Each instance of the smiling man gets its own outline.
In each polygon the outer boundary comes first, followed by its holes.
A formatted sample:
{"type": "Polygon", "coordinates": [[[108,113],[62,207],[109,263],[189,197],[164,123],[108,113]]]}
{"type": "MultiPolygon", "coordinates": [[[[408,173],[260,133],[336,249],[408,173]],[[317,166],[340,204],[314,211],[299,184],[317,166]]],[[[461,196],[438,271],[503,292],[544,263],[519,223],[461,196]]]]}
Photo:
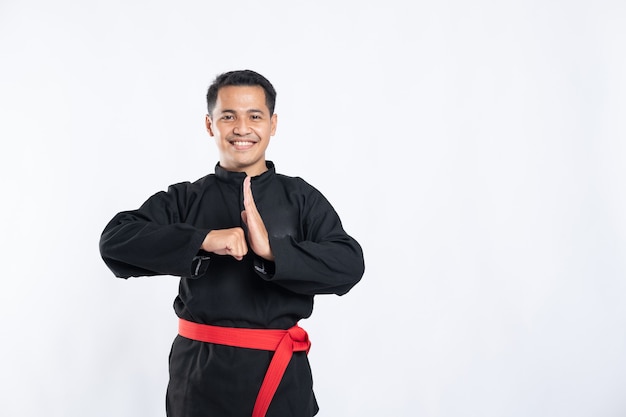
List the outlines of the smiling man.
{"type": "Polygon", "coordinates": [[[269,144],[270,138],[275,134],[277,122],[277,116],[266,102],[264,89],[259,86],[224,86],[216,92],[213,88],[207,93],[208,111],[206,118],[206,126],[209,134],[215,138],[220,154],[220,165],[224,168],[231,171],[243,171],[252,176],[256,176],[267,170],[265,159],[265,152],[269,144]]]}
{"type": "Polygon", "coordinates": [[[107,225],[100,238],[100,250],[104,261],[117,277],[168,275],[180,277],[179,292],[173,305],[179,320],[179,333],[172,346],[166,406],[168,417],[210,417],[314,416],[318,411],[307,354],[310,346],[306,332],[298,325],[298,321],[311,315],[316,294],[345,294],[360,280],[365,270],[361,246],[344,231],[337,213],[321,193],[302,179],[278,174],[273,163],[265,159],[265,152],[277,126],[277,116],[274,112],[276,92],[268,80],[256,72],[245,70],[220,74],[208,89],[206,127],[210,136],[214,137],[220,157],[214,172],[196,181],[175,184],[151,197],[138,209],[118,213],[107,225]]]}

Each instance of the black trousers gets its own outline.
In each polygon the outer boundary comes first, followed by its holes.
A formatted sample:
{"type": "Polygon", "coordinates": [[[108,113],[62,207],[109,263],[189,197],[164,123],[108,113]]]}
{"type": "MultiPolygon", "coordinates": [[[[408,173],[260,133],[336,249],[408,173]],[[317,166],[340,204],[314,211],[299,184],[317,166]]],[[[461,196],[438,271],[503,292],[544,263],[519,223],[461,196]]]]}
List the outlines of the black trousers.
{"type": "MultiPolygon", "coordinates": [[[[262,382],[274,352],[219,345],[196,341],[177,336],[172,346],[169,361],[170,378],[166,398],[167,417],[250,417],[262,382]]],[[[305,352],[295,352],[286,370],[268,410],[266,417],[311,417],[318,413],[318,406],[312,389],[313,385],[310,366],[305,352]]]]}

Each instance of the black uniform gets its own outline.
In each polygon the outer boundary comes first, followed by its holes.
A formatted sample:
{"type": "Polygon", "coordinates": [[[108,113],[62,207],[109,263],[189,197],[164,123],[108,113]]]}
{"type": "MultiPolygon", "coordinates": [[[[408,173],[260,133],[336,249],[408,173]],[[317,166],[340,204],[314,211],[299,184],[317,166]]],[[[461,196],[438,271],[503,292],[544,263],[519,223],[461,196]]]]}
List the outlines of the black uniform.
{"type": "MultiPolygon", "coordinates": [[[[186,182],[170,186],[168,191],[155,194],[137,210],[118,213],[106,227],[101,237],[100,248],[103,259],[116,276],[126,278],[133,276],[172,275],[181,277],[179,291],[174,303],[175,314],[189,321],[220,326],[267,329],[287,329],[312,313],[314,294],[346,294],[360,279],[364,271],[363,253],[359,244],[344,231],[338,215],[322,194],[302,179],[277,174],[273,164],[267,161],[267,172],[252,178],[251,185],[256,205],[267,229],[275,262],[269,262],[249,251],[242,261],[198,250],[210,230],[245,226],[242,222],[244,173],[229,172],[217,164],[215,172],[193,183],[186,182]]],[[[230,416],[249,417],[273,352],[209,344],[176,336],[170,356],[170,379],[167,395],[167,410],[170,417],[230,416]]],[[[269,408],[267,416],[312,416],[319,410],[313,393],[310,368],[305,352],[297,352],[293,356],[269,408]]]]}

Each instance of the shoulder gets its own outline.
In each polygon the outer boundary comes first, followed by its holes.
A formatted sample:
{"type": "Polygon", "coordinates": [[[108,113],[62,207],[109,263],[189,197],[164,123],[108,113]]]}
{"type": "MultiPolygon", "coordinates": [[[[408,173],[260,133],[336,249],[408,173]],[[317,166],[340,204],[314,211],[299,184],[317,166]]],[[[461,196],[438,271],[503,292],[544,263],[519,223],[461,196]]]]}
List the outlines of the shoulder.
{"type": "Polygon", "coordinates": [[[302,178],[294,175],[294,177],[281,174],[276,174],[276,179],[280,182],[285,194],[289,195],[289,200],[294,201],[298,201],[301,206],[307,210],[321,210],[323,211],[332,208],[330,203],[321,191],[317,188],[302,178]]]}
{"type": "Polygon", "coordinates": [[[202,192],[202,190],[214,184],[216,178],[214,174],[209,174],[192,182],[190,181],[184,181],[172,184],[168,188],[168,192],[183,193],[195,193],[202,192]]]}
{"type": "Polygon", "coordinates": [[[162,190],[157,192],[151,196],[150,200],[177,202],[177,204],[185,204],[196,200],[204,194],[209,187],[215,182],[215,178],[214,174],[211,174],[193,181],[182,181],[169,185],[166,190],[162,190]]]}
{"type": "Polygon", "coordinates": [[[300,177],[295,176],[289,176],[282,174],[277,173],[276,178],[283,187],[291,191],[301,192],[307,194],[311,193],[316,194],[321,194],[319,190],[309,183],[300,177]]]}

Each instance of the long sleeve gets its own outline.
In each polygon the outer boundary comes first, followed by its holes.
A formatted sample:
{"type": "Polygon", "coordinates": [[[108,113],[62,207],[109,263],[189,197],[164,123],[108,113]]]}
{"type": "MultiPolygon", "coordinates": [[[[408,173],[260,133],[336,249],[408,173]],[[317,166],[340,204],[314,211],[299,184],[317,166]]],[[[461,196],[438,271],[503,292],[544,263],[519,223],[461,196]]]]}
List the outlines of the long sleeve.
{"type": "Polygon", "coordinates": [[[300,229],[301,239],[292,234],[270,235],[270,244],[275,257],[272,274],[261,274],[265,279],[297,293],[310,295],[321,294],[345,294],[361,279],[365,269],[362,249],[358,242],[346,233],[335,210],[322,194],[302,181],[305,191],[305,198],[301,200],[300,229]]]}
{"type": "Polygon", "coordinates": [[[167,192],[160,192],[152,196],[137,210],[120,212],[105,227],[100,239],[100,253],[105,263],[117,277],[127,278],[133,276],[168,275],[191,277],[199,275],[206,269],[206,257],[199,253],[202,242],[209,230],[199,228],[184,222],[184,212],[180,207],[185,205],[184,187],[171,186],[167,192]]]}
{"type": "Polygon", "coordinates": [[[323,195],[302,179],[276,174],[272,163],[268,165],[268,171],[252,179],[252,189],[255,202],[266,227],[275,260],[270,263],[250,251],[240,262],[230,256],[204,252],[200,248],[209,231],[240,227],[247,230],[242,221],[244,172],[228,172],[217,164],[215,172],[191,183],[185,182],[172,185],[167,191],[156,193],[137,209],[118,213],[106,226],[100,238],[100,252],[105,263],[117,277],[168,275],[181,277],[174,308],[179,317],[201,323],[237,327],[288,329],[300,319],[309,317],[313,309],[313,299],[316,294],[345,294],[360,280],[364,272],[363,254],[360,245],[344,231],[338,215],[323,195]]]}
{"type": "Polygon", "coordinates": [[[275,273],[271,281],[298,293],[309,294],[333,294],[343,295],[359,282],[364,272],[364,263],[361,249],[357,242],[347,235],[340,238],[319,243],[309,241],[297,242],[291,237],[277,239],[271,244],[277,253],[280,253],[275,264],[275,273]]]}

